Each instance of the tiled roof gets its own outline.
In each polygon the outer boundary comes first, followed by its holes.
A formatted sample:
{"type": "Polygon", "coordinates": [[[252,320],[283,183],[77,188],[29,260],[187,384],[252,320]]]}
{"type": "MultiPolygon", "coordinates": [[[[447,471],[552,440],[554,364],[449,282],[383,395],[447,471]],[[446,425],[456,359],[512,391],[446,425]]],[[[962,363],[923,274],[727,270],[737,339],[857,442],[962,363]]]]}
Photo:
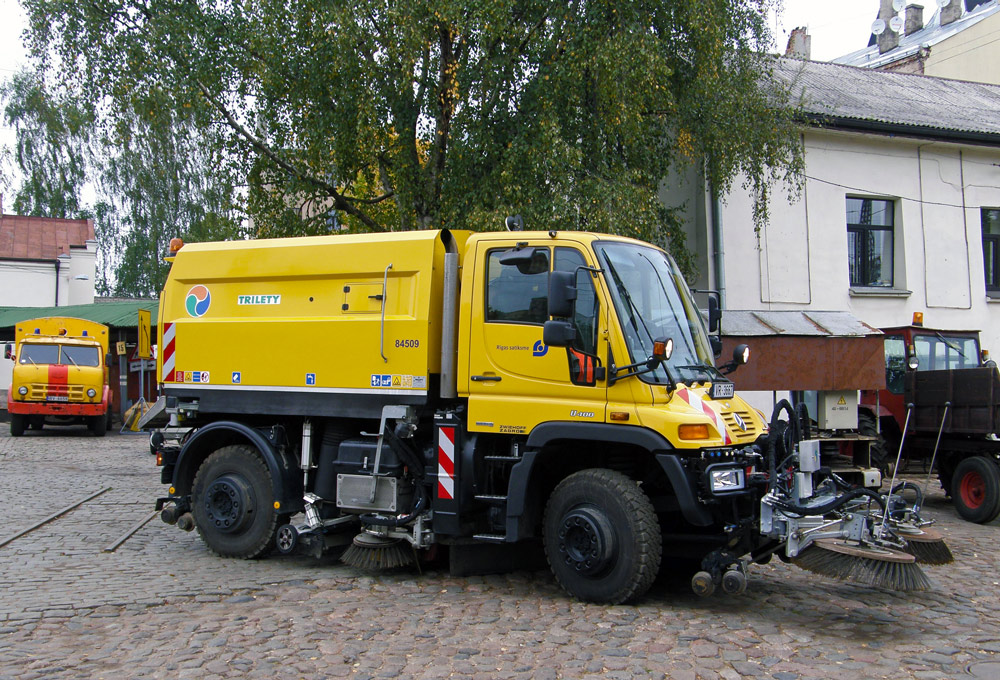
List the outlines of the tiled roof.
{"type": "Polygon", "coordinates": [[[988,17],[1000,12],[1000,4],[996,0],[992,0],[965,12],[962,17],[943,27],[940,22],[941,10],[937,10],[923,28],[907,36],[899,36],[899,46],[880,55],[877,43],[834,59],[834,63],[871,68],[877,68],[905,58],[917,52],[921,47],[931,47],[975,25],[988,17]]]}
{"type": "Polygon", "coordinates": [[[794,102],[801,104],[803,112],[810,118],[824,120],[834,126],[845,124],[905,134],[947,137],[1000,145],[1000,86],[917,75],[889,72],[829,63],[779,58],[775,68],[775,76],[790,85],[794,102]]]}
{"type": "Polygon", "coordinates": [[[85,247],[86,240],[95,240],[95,235],[93,221],[87,219],[77,220],[9,215],[0,215],[0,259],[29,259],[54,260],[61,254],[69,254],[71,247],[85,247]]]}

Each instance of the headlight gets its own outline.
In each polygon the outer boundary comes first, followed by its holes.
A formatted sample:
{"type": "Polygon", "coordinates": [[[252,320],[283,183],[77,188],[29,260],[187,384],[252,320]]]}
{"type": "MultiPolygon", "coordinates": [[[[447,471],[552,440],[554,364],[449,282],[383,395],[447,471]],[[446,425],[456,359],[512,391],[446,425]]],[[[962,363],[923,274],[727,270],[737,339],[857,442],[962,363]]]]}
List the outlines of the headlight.
{"type": "Polygon", "coordinates": [[[21,385],[18,389],[18,393],[22,396],[23,396],[27,395],[28,391],[28,387],[21,385]]]}
{"type": "Polygon", "coordinates": [[[712,493],[723,493],[743,490],[745,487],[745,474],[743,469],[735,468],[724,468],[709,470],[710,476],[710,485],[712,493]]]}
{"type": "Polygon", "coordinates": [[[96,392],[97,391],[92,388],[91,388],[87,390],[87,395],[89,398],[93,398],[96,396],[96,392]]]}

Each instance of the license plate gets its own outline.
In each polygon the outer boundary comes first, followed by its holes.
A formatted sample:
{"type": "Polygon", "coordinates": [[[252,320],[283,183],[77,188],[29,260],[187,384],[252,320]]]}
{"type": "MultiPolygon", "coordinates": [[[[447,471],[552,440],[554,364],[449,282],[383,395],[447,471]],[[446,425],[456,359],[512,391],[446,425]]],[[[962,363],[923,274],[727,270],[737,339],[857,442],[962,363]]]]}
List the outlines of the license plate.
{"type": "Polygon", "coordinates": [[[55,402],[68,402],[69,400],[68,396],[48,396],[46,401],[55,402]]]}
{"type": "Polygon", "coordinates": [[[730,382],[718,382],[712,384],[711,393],[711,399],[721,399],[732,398],[734,395],[734,384],[730,382]]]}

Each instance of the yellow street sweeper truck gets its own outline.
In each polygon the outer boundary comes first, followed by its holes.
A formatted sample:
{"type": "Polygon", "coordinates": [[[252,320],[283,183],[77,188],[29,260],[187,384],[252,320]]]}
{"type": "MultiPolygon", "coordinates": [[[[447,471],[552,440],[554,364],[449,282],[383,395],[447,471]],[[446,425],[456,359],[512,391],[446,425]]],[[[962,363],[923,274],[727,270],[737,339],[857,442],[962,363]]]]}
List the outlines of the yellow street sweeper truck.
{"type": "Polygon", "coordinates": [[[822,573],[904,590],[925,588],[928,580],[907,550],[902,526],[923,523],[898,497],[850,485],[819,465],[818,442],[798,441],[798,416],[786,403],[776,411],[774,429],[740,398],[724,374],[748,359],[745,345],[720,370],[714,366],[720,313],[716,298],[710,296],[707,325],[670,255],[648,243],[607,235],[553,231],[480,233],[437,230],[373,235],[341,235],[172,246],[171,270],[160,300],[158,373],[163,396],[144,419],[169,494],[157,501],[164,521],[198,533],[221,556],[257,558],[273,550],[319,552],[339,546],[347,563],[366,568],[397,567],[447,548],[455,572],[481,548],[507,551],[540,546],[559,584],[581,600],[616,603],[637,599],[649,588],[663,563],[693,557],[700,563],[691,585],[700,594],[745,590],[747,565],[778,554],[822,573]]]}

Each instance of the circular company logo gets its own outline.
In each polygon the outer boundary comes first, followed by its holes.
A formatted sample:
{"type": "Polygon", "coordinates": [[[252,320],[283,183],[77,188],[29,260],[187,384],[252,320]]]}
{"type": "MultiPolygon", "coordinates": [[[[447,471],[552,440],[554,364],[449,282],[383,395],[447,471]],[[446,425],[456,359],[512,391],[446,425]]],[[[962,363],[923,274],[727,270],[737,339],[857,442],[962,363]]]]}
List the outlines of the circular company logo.
{"type": "Polygon", "coordinates": [[[190,289],[187,295],[185,305],[187,313],[193,317],[200,317],[207,313],[211,303],[211,297],[208,289],[202,285],[196,285],[190,289]]]}

